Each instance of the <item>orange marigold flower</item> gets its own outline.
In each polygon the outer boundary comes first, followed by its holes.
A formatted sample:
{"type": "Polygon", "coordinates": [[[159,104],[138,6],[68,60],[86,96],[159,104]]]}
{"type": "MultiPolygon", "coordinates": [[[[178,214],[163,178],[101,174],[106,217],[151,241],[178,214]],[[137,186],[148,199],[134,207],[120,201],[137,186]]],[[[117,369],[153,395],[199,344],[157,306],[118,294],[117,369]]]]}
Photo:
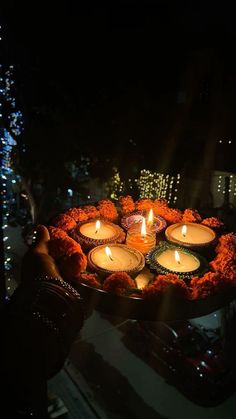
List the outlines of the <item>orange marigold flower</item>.
{"type": "Polygon", "coordinates": [[[118,216],[117,210],[113,202],[107,199],[106,201],[105,199],[98,202],[98,209],[100,213],[101,217],[102,217],[112,222],[113,222],[117,220],[118,216]]]}
{"type": "Polygon", "coordinates": [[[215,294],[221,291],[227,287],[227,283],[222,277],[219,273],[211,272],[207,272],[201,277],[200,278],[196,277],[192,278],[191,282],[192,290],[192,298],[195,299],[209,296],[210,295],[215,294]]]}
{"type": "Polygon", "coordinates": [[[218,254],[214,260],[209,263],[209,264],[214,271],[218,271],[222,273],[231,266],[235,264],[236,260],[236,258],[235,253],[231,252],[227,252],[229,253],[221,254],[223,253],[218,254]]]}
{"type": "Polygon", "coordinates": [[[227,267],[222,274],[223,279],[231,285],[236,285],[236,263],[229,265],[227,267]]]}
{"type": "Polygon", "coordinates": [[[124,215],[134,211],[135,209],[135,204],[132,197],[129,195],[125,196],[120,196],[119,198],[119,202],[121,206],[121,211],[122,215],[124,215]]]}
{"type": "Polygon", "coordinates": [[[216,253],[225,253],[229,251],[236,252],[236,234],[232,232],[233,233],[230,233],[223,235],[219,238],[219,242],[216,248],[216,253]]]}
{"type": "Polygon", "coordinates": [[[167,200],[163,199],[155,199],[153,202],[153,211],[155,215],[157,215],[162,216],[162,215],[166,210],[168,207],[169,209],[167,200]]]}
{"type": "Polygon", "coordinates": [[[63,278],[68,280],[73,279],[79,279],[81,272],[85,270],[87,266],[87,258],[84,253],[80,252],[74,252],[76,253],[68,254],[59,259],[58,263],[59,267],[61,273],[63,278]]]}
{"type": "Polygon", "coordinates": [[[54,238],[49,241],[49,252],[56,260],[60,258],[65,255],[69,255],[76,252],[82,253],[81,245],[71,238],[67,236],[67,237],[54,238]]]}
{"type": "Polygon", "coordinates": [[[90,219],[95,218],[99,218],[100,214],[100,213],[96,207],[91,205],[87,205],[83,207],[83,210],[86,214],[89,220],[90,219]]]}
{"type": "Polygon", "coordinates": [[[137,210],[142,211],[148,210],[152,208],[153,208],[154,204],[153,206],[153,201],[150,199],[146,198],[142,198],[137,201],[136,201],[135,205],[137,210]]]}
{"type": "Polygon", "coordinates": [[[51,226],[49,226],[48,229],[50,236],[51,239],[55,239],[66,238],[68,237],[67,233],[63,230],[59,228],[51,226]]]}
{"type": "Polygon", "coordinates": [[[67,210],[65,214],[68,215],[73,218],[76,222],[80,222],[87,221],[88,217],[87,213],[83,210],[85,209],[77,208],[71,208],[67,210]]]}
{"type": "Polygon", "coordinates": [[[154,206],[154,208],[157,207],[155,208],[162,207],[168,207],[168,201],[166,199],[162,198],[157,198],[159,199],[155,199],[153,202],[154,206]]]}
{"type": "Polygon", "coordinates": [[[169,292],[173,293],[173,297],[182,298],[189,298],[190,296],[189,290],[185,282],[178,277],[178,275],[172,273],[165,275],[158,275],[155,279],[153,283],[144,287],[143,292],[143,297],[146,299],[155,299],[161,297],[164,293],[169,292]]]}
{"type": "Polygon", "coordinates": [[[153,204],[153,208],[154,214],[160,216],[166,220],[169,224],[172,224],[177,223],[182,221],[182,212],[178,209],[171,208],[168,206],[168,202],[164,199],[156,199],[153,204]]]}
{"type": "MultiPolygon", "coordinates": [[[[166,207],[165,209],[163,206],[163,210],[161,214],[159,213],[159,215],[163,218],[170,224],[178,223],[182,221],[182,214],[180,210],[166,207]]],[[[162,211],[158,211],[160,212],[162,211]]]]}
{"type": "Polygon", "coordinates": [[[80,278],[80,282],[81,282],[95,288],[100,288],[102,287],[101,282],[100,282],[97,274],[95,273],[90,273],[84,272],[86,273],[81,273],[80,278]]]}
{"type": "Polygon", "coordinates": [[[61,214],[54,218],[54,219],[52,223],[53,226],[60,228],[65,231],[68,231],[76,227],[77,225],[74,219],[68,215],[66,214],[61,214]]]}
{"type": "Polygon", "coordinates": [[[113,293],[119,295],[124,295],[126,294],[128,289],[133,288],[135,288],[135,284],[131,277],[125,272],[115,272],[107,277],[104,282],[103,284],[103,288],[105,291],[113,293]]]}
{"type": "Polygon", "coordinates": [[[202,224],[211,228],[219,228],[223,226],[225,224],[216,217],[208,217],[210,218],[206,218],[202,220],[202,224]]]}
{"type": "Polygon", "coordinates": [[[183,214],[182,221],[187,223],[188,222],[196,223],[200,223],[202,220],[201,216],[196,209],[194,209],[188,208],[187,210],[186,208],[183,214]]]}

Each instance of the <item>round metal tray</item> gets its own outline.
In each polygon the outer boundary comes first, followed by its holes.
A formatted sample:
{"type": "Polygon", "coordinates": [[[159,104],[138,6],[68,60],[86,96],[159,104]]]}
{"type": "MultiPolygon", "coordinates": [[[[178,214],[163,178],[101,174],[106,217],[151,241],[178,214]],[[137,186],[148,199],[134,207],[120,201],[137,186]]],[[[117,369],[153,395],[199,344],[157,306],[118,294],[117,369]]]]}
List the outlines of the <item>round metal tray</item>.
{"type": "Polygon", "coordinates": [[[171,321],[189,319],[203,316],[222,308],[227,305],[235,299],[236,299],[236,286],[233,286],[223,292],[203,298],[191,301],[189,300],[177,299],[174,295],[167,292],[160,300],[152,301],[134,297],[119,296],[114,294],[108,293],[102,290],[94,288],[84,284],[77,284],[77,288],[84,300],[86,308],[89,310],[94,309],[113,316],[132,319],[154,321],[171,321]]]}

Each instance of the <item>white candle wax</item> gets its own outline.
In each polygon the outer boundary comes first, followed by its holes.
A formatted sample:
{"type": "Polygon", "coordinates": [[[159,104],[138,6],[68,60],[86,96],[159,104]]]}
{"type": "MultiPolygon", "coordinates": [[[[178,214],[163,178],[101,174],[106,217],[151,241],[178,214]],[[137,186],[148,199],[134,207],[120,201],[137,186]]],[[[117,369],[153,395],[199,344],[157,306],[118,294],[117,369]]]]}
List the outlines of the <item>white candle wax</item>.
{"type": "Polygon", "coordinates": [[[214,233],[209,229],[210,230],[201,227],[203,226],[196,224],[187,224],[187,229],[186,234],[183,234],[182,231],[183,225],[179,225],[171,231],[170,240],[172,238],[181,242],[186,243],[199,244],[211,242],[214,238],[214,233]]]}
{"type": "Polygon", "coordinates": [[[136,255],[131,252],[127,249],[120,247],[112,246],[111,248],[112,260],[106,253],[104,247],[95,248],[92,254],[92,262],[97,266],[101,268],[113,271],[127,271],[133,269],[137,266],[138,262],[136,255]]]}
{"type": "Polygon", "coordinates": [[[155,275],[152,273],[151,273],[149,269],[145,267],[137,276],[135,279],[136,285],[137,283],[137,288],[141,289],[143,288],[153,279],[155,275]]]}
{"type": "Polygon", "coordinates": [[[157,256],[156,257],[157,262],[164,267],[169,270],[179,272],[188,272],[193,271],[199,268],[200,264],[200,261],[194,256],[190,254],[185,253],[178,249],[178,251],[180,259],[180,263],[177,262],[175,258],[175,250],[167,249],[157,256]]]}
{"type": "Polygon", "coordinates": [[[80,228],[80,233],[89,238],[101,240],[99,239],[109,239],[113,237],[116,233],[115,229],[110,225],[103,222],[102,221],[99,229],[96,228],[96,221],[92,221],[94,222],[89,222],[81,225],[80,228]]]}

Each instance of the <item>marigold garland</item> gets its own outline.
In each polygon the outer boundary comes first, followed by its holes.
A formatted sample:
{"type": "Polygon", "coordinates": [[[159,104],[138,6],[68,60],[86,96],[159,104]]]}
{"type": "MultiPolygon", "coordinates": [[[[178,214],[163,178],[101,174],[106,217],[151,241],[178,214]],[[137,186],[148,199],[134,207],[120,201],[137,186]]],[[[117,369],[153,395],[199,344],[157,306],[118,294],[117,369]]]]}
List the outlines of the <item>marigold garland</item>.
{"type": "Polygon", "coordinates": [[[202,224],[213,229],[218,229],[224,226],[224,223],[221,221],[216,217],[208,217],[210,218],[206,218],[202,220],[202,224]]]}
{"type": "Polygon", "coordinates": [[[185,282],[179,278],[177,274],[167,274],[165,275],[158,275],[155,279],[152,284],[144,287],[143,292],[143,297],[146,299],[151,300],[162,297],[164,293],[169,292],[173,292],[175,297],[187,299],[190,298],[190,293],[188,288],[185,282]]]}
{"type": "Polygon", "coordinates": [[[182,222],[187,223],[187,222],[194,223],[200,223],[202,220],[202,218],[196,209],[187,208],[189,209],[185,209],[184,214],[183,212],[182,222]]]}
{"type": "Polygon", "coordinates": [[[135,284],[131,277],[125,272],[115,272],[107,277],[104,282],[103,285],[103,290],[113,293],[117,295],[125,295],[130,288],[135,287],[135,284]]]}
{"type": "Polygon", "coordinates": [[[76,221],[70,216],[66,214],[60,214],[52,221],[52,225],[55,227],[59,228],[67,232],[70,230],[71,230],[77,226],[76,221]]]}
{"type": "Polygon", "coordinates": [[[211,272],[207,272],[200,278],[196,277],[192,278],[191,282],[192,292],[192,297],[193,299],[204,298],[210,295],[215,294],[222,291],[223,290],[227,287],[227,282],[223,279],[219,273],[211,272]]]}
{"type": "Polygon", "coordinates": [[[98,288],[98,289],[102,288],[102,285],[97,274],[95,273],[90,273],[84,272],[86,273],[81,273],[80,278],[80,282],[81,282],[90,286],[94,288],[98,288]]]}
{"type": "Polygon", "coordinates": [[[119,197],[119,201],[121,208],[121,214],[124,215],[132,212],[135,211],[135,204],[132,197],[129,195],[125,196],[121,196],[119,197]]]}
{"type": "Polygon", "coordinates": [[[56,231],[54,227],[49,227],[49,231],[51,235],[49,243],[49,252],[57,262],[60,270],[62,274],[63,278],[68,279],[68,280],[78,278],[81,272],[85,270],[87,266],[87,259],[86,255],[82,251],[80,244],[68,236],[64,236],[60,231],[60,229],[56,229],[56,231]]]}
{"type": "Polygon", "coordinates": [[[98,209],[100,213],[101,217],[102,217],[112,222],[113,222],[117,221],[118,215],[117,209],[116,208],[113,202],[107,199],[103,199],[105,200],[100,200],[98,203],[98,209]]]}
{"type": "Polygon", "coordinates": [[[88,216],[86,212],[84,209],[78,208],[71,208],[67,210],[65,214],[71,217],[77,222],[81,222],[86,221],[88,220],[88,216]]]}
{"type": "Polygon", "coordinates": [[[146,211],[151,209],[152,207],[153,209],[153,201],[150,199],[144,198],[142,198],[137,201],[136,200],[135,206],[137,210],[142,211],[146,211]]]}
{"type": "MultiPolygon", "coordinates": [[[[77,222],[87,221],[89,219],[102,217],[112,222],[117,221],[118,215],[116,207],[112,201],[107,198],[98,202],[97,208],[91,205],[70,209],[53,220],[53,225],[49,227],[50,238],[49,247],[50,254],[57,260],[62,274],[65,279],[76,279],[81,282],[85,283],[92,287],[101,289],[119,295],[129,295],[139,297],[149,300],[158,299],[167,292],[172,292],[176,297],[188,299],[193,299],[204,298],[212,294],[219,293],[227,287],[236,285],[236,233],[228,233],[221,236],[215,250],[216,256],[209,264],[212,271],[207,272],[201,277],[193,277],[188,287],[176,274],[157,275],[154,281],[146,286],[139,294],[135,292],[135,283],[131,277],[125,272],[116,272],[108,276],[102,284],[98,278],[97,274],[85,272],[87,264],[87,257],[83,252],[79,243],[67,235],[77,226],[77,222]]],[[[179,210],[174,208],[170,208],[166,200],[162,199],[153,200],[144,198],[140,199],[134,203],[131,195],[118,197],[122,215],[133,212],[135,209],[143,211],[146,211],[152,208],[155,215],[161,216],[170,224],[181,222],[191,222],[200,223],[214,229],[218,229],[223,226],[223,223],[215,217],[211,217],[202,219],[197,210],[187,208],[183,213],[179,210]]],[[[120,228],[121,233],[119,242],[125,242],[125,232],[120,228]]]]}
{"type": "Polygon", "coordinates": [[[100,213],[98,209],[94,206],[90,205],[87,205],[83,207],[83,211],[84,211],[88,218],[89,219],[98,218],[100,217],[100,213]]]}

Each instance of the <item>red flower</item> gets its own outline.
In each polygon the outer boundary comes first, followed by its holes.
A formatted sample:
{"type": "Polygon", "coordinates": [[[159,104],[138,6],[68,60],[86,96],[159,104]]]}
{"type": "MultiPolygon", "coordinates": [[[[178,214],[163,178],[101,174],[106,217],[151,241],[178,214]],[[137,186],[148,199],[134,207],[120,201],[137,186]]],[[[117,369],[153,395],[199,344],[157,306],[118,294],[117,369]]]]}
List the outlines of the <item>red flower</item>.
{"type": "Polygon", "coordinates": [[[135,210],[135,204],[132,197],[129,195],[125,196],[120,196],[119,198],[119,202],[121,206],[121,211],[122,215],[132,212],[135,210]]]}
{"type": "Polygon", "coordinates": [[[103,288],[105,291],[113,293],[119,295],[124,295],[128,292],[126,291],[131,288],[135,288],[135,284],[131,277],[125,272],[117,272],[108,276],[105,280],[103,284],[103,288]]]}
{"type": "Polygon", "coordinates": [[[68,215],[66,214],[60,214],[52,221],[53,226],[60,228],[66,232],[76,227],[77,225],[74,219],[68,215]]]}
{"type": "Polygon", "coordinates": [[[85,209],[77,208],[71,208],[67,210],[65,214],[73,218],[76,222],[80,222],[87,221],[88,217],[87,213],[83,210],[85,209]]]}
{"type": "Polygon", "coordinates": [[[113,202],[107,199],[108,200],[103,200],[99,201],[98,205],[98,209],[100,213],[101,217],[102,217],[112,222],[116,221],[118,217],[117,209],[116,208],[113,202]]]}
{"type": "Polygon", "coordinates": [[[189,208],[184,210],[182,221],[185,223],[190,222],[195,223],[199,223],[203,220],[202,219],[200,215],[196,209],[193,209],[189,208]]]}
{"type": "Polygon", "coordinates": [[[101,282],[100,282],[97,274],[95,273],[82,273],[80,276],[80,282],[81,282],[90,286],[91,287],[98,288],[98,289],[102,287],[101,282]]]}

